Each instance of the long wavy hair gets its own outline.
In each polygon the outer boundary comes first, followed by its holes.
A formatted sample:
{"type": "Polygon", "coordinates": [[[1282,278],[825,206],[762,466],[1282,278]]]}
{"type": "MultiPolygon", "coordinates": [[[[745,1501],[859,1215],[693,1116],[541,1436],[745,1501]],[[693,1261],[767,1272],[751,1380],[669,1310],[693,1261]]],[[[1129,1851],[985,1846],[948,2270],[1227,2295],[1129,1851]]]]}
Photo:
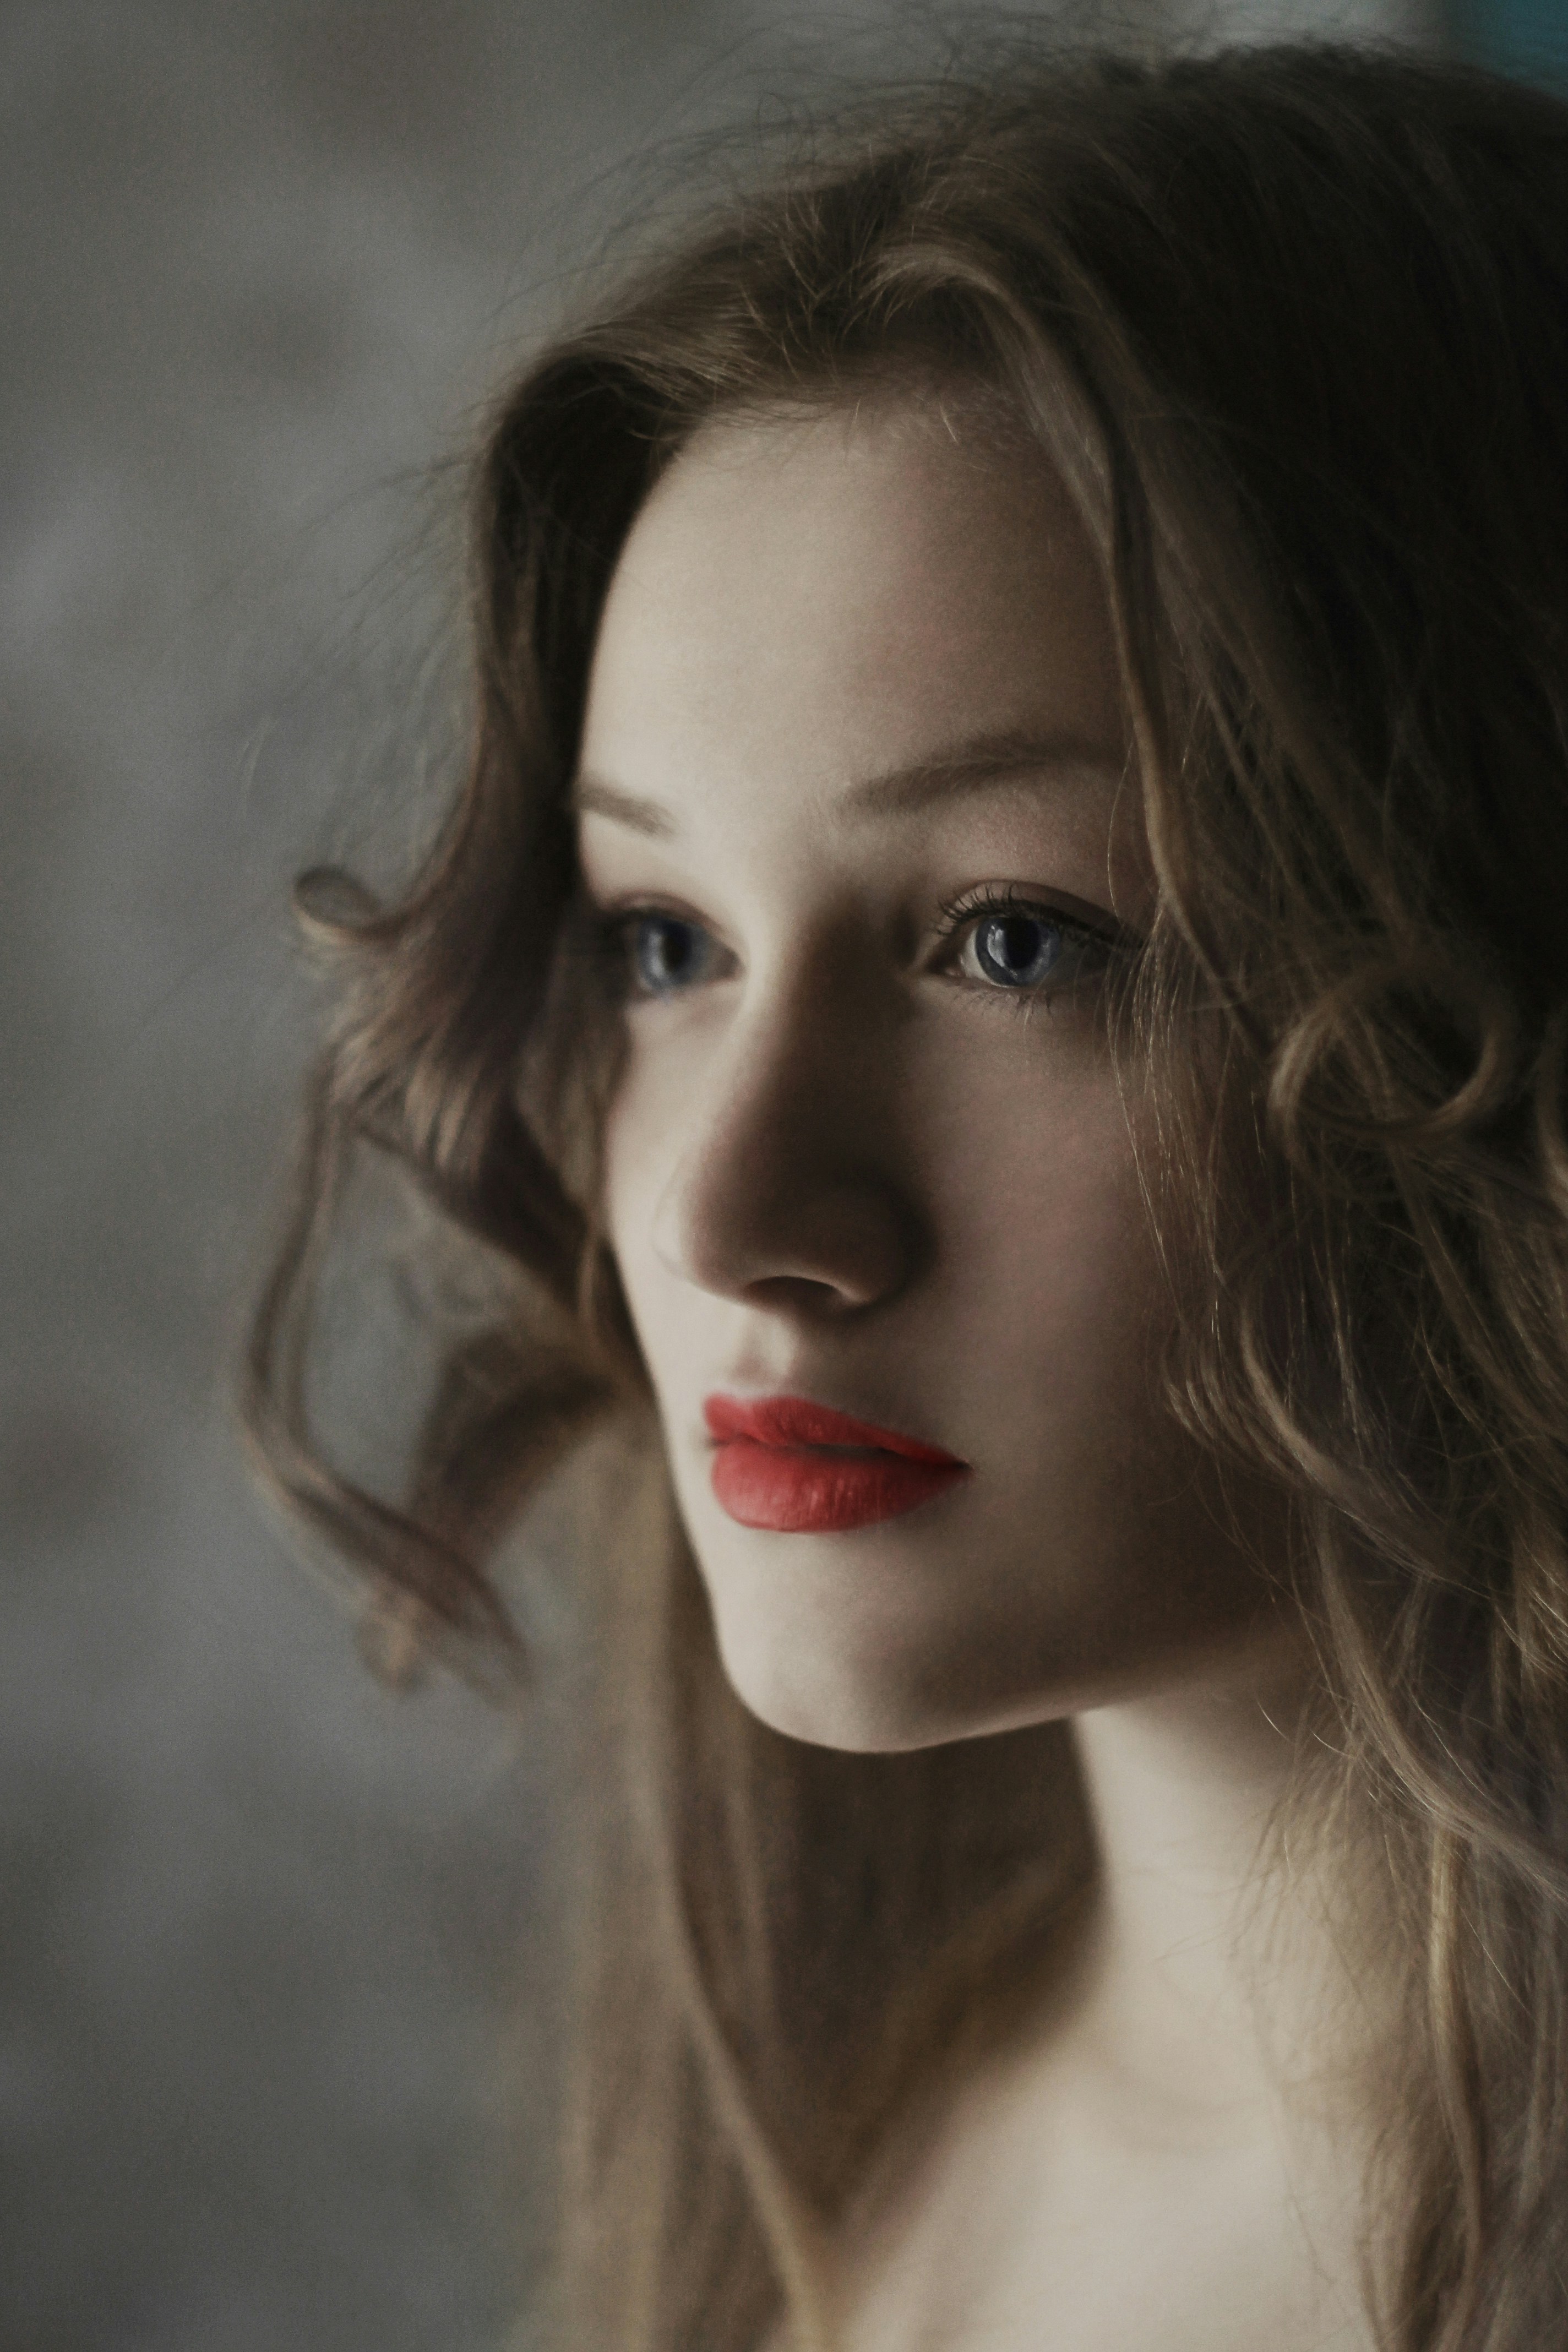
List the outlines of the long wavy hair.
{"type": "Polygon", "coordinates": [[[1038,1976],[1094,1869],[1070,1746],[1059,1726],[890,1759],[818,1752],[763,1729],[729,1693],[655,1436],[647,1383],[599,1223],[596,1133],[615,1067],[615,1022],[584,950],[568,796],[598,614],[626,530],[663,466],[716,413],[840,399],[911,371],[986,386],[1047,449],[1080,505],[1103,565],[1159,882],[1159,910],[1121,1024],[1161,1101],[1149,1198],[1186,1291],[1170,1406],[1219,1459],[1289,1497],[1295,1589],[1319,1646],[1326,1701],[1313,1802],[1374,1818],[1404,1937],[1405,2039],[1372,2221],[1372,2307],[1387,2352],[1534,2352],[1568,2340],[1568,109],[1476,72],[1381,53],[1294,44],[1151,64],[1014,52],[968,81],[868,101],[698,218],[591,320],[542,352],[497,406],[475,474],[475,719],[467,782],[395,904],[318,873],[300,897],[339,992],[311,1092],[297,1207],[254,1323],[244,1407],[260,1469],[296,1520],[363,1575],[371,1628],[390,1670],[432,1642],[479,1673],[526,1661],[486,1563],[542,1481],[586,1439],[603,1497],[581,1565],[598,1697],[581,1749],[592,1863],[581,1875],[557,2323],[572,2350],[744,2352],[787,2310],[798,2345],[830,2343],[816,2252],[898,2105],[973,2016],[1038,1976]],[[426,1224],[477,1269],[479,1307],[448,1339],[405,1493],[377,1496],[327,1459],[311,1418],[321,1270],[363,1150],[406,1170],[426,1224]]]}

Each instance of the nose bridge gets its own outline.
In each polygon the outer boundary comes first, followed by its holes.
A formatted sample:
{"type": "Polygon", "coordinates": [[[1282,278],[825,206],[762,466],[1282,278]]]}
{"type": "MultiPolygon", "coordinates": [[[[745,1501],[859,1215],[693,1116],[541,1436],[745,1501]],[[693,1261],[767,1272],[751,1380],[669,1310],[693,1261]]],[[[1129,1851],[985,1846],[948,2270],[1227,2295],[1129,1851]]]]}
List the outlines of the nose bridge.
{"type": "Polygon", "coordinates": [[[736,1297],[775,1280],[817,1283],[844,1303],[864,1304],[901,1281],[910,1255],[908,1203],[900,1197],[894,1143],[886,1120],[889,1044],[871,991],[825,958],[775,973],[741,1011],[706,1071],[693,1118],[659,1205],[656,1242],[666,1262],[702,1287],[736,1297]]]}

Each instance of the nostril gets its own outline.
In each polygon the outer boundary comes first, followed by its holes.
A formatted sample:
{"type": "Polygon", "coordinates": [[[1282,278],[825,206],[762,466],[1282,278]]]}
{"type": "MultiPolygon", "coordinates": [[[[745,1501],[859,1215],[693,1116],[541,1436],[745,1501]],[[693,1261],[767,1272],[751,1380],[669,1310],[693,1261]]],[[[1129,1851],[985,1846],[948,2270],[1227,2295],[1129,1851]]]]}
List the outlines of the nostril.
{"type": "Polygon", "coordinates": [[[765,1277],[748,1286],[748,1295],[755,1303],[780,1310],[810,1313],[845,1312],[867,1302],[847,1296],[842,1288],[830,1282],[801,1276],[776,1276],[765,1277]]]}

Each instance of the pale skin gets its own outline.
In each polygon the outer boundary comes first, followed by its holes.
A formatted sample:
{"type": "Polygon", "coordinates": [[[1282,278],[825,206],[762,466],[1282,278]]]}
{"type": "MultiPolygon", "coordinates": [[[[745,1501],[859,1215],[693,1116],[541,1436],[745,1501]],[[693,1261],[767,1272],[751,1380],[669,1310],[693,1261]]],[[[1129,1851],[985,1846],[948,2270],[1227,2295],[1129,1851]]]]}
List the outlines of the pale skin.
{"type": "Polygon", "coordinates": [[[1154,900],[1104,588],[1086,529],[1044,457],[994,436],[964,399],[929,388],[807,413],[711,425],[674,461],[635,524],[611,586],[593,667],[579,780],[582,865],[592,898],[631,943],[626,1052],[606,1138],[607,1223],[728,1673],[747,1705],[784,1732],[845,1748],[905,1748],[1072,1717],[1100,1841],[1100,1888],[1072,1967],[1005,2045],[931,2084],[829,2249],[846,2352],[1366,2352],[1354,2242],[1365,2120],[1354,2093],[1380,2024],[1330,1927],[1326,1888],[1310,1868],[1266,1874],[1259,1843],[1284,1783],[1311,1669],[1270,1567],[1268,1506],[1237,1535],[1215,1507],[1213,1477],[1163,1411],[1154,1366],[1172,1311],[1137,1171],[1138,1097],[1112,1066],[1098,1010],[1108,968],[1134,944],[1154,900]],[[703,1397],[795,1394],[942,1446],[972,1466],[964,1481],[905,1516],[834,1534],[739,1527],[714,1499],[703,1397]]]}

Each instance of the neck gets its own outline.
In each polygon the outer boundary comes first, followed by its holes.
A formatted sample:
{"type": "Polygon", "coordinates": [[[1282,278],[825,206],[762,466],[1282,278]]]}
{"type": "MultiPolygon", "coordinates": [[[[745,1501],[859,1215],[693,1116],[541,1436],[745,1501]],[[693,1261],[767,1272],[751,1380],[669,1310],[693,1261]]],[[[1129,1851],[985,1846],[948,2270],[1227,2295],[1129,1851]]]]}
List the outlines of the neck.
{"type": "Polygon", "coordinates": [[[1311,2343],[1370,2348],[1358,2290],[1369,2035],[1354,2010],[1357,1974],[1331,1927],[1348,1856],[1322,1839],[1321,1864],[1272,1838],[1312,1689],[1306,1668],[1277,1664],[1247,1676],[1089,1712],[1075,1724],[1100,1848],[1099,1894],[1068,1962],[938,2086],[923,2128],[895,2136],[858,2214],[844,2282],[857,2315],[856,2345],[906,2345],[947,2312],[952,2342],[1037,2343],[1038,2311],[1054,2314],[1054,2342],[1253,2345],[1263,2336],[1287,2352],[1311,2343]]]}
{"type": "Polygon", "coordinates": [[[1304,1853],[1278,1832],[1311,1685],[1307,1663],[1292,1655],[1229,1678],[1087,1713],[1075,1725],[1101,1859],[1101,1893],[1085,1984],[1084,2024],[1138,2098],[1197,2116],[1273,2105],[1282,2090],[1359,2076],[1375,2026],[1366,2013],[1366,1986],[1336,1927],[1349,1855],[1307,1838],[1304,1853]]]}

